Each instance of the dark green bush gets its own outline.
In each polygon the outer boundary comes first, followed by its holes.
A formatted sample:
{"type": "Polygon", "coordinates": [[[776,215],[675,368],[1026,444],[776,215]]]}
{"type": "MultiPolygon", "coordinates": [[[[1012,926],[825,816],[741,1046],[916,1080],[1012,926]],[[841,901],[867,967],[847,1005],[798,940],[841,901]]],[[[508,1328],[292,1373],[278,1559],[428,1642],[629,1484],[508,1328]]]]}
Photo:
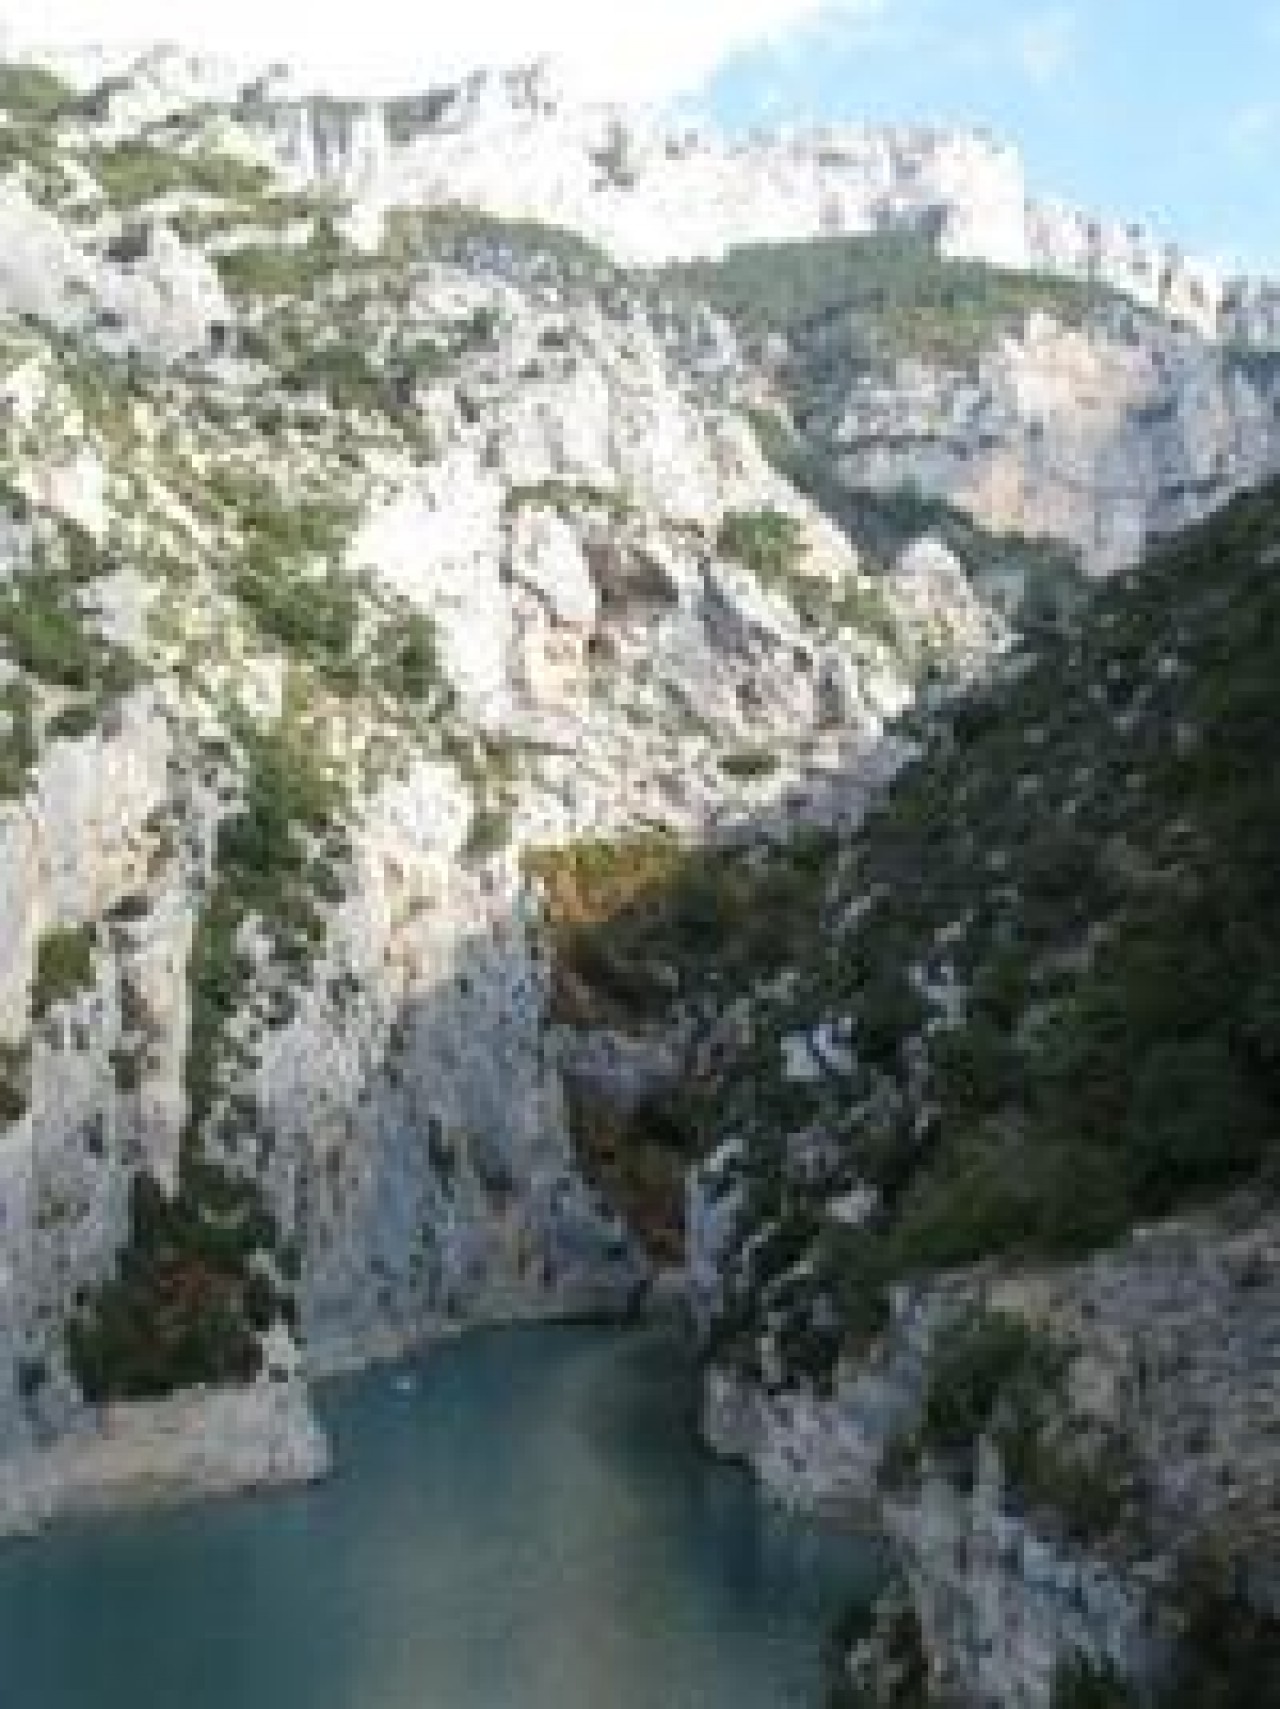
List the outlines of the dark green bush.
{"type": "Polygon", "coordinates": [[[97,1289],[68,1326],[68,1350],[73,1373],[85,1397],[93,1402],[161,1397],[198,1384],[242,1384],[253,1380],[262,1365],[258,1336],[278,1318],[293,1319],[293,1303],[260,1266],[279,1246],[275,1222],[255,1183],[189,1159],[179,1190],[171,1200],[145,1172],[135,1176],[131,1190],[129,1243],[120,1254],[116,1276],[97,1289]]]}
{"type": "Polygon", "coordinates": [[[219,276],[229,295],[242,298],[251,297],[309,299],[334,276],[343,257],[342,245],[330,222],[318,219],[306,244],[250,245],[221,253],[216,261],[219,276]]]}
{"type": "Polygon", "coordinates": [[[779,764],[778,755],[767,750],[747,749],[720,755],[719,764],[721,771],[731,778],[741,781],[753,781],[768,777],[777,771],[779,764]]]}
{"type": "Polygon", "coordinates": [[[1016,1319],[989,1313],[976,1315],[944,1335],[930,1362],[922,1428],[924,1444],[945,1455],[970,1455],[980,1437],[995,1429],[999,1437],[1008,1442],[1020,1433],[1037,1430],[1047,1408],[1060,1391],[1066,1365],[1062,1350],[1050,1339],[1016,1319]]]}
{"type": "Polygon", "coordinates": [[[1059,1665],[1055,1673],[1053,1685],[1052,1709],[1139,1709],[1139,1697],[1131,1685],[1109,1664],[1098,1665],[1082,1657],[1077,1657],[1059,1665]]]}
{"type": "Polygon", "coordinates": [[[665,286],[685,289],[729,315],[752,337],[783,329],[801,343],[808,328],[822,326],[827,336],[842,335],[844,353],[856,361],[906,356],[966,365],[1002,333],[1017,328],[1031,310],[1044,309],[1079,325],[1092,305],[1088,286],[1047,276],[1001,271],[981,263],[946,260],[929,236],[909,231],[789,243],[746,245],[734,249],[721,261],[672,266],[662,273],[665,286]]]}
{"type": "Polygon", "coordinates": [[[88,924],[80,927],[55,927],[47,930],[39,940],[31,1002],[33,1016],[41,1020],[56,1006],[70,999],[93,983],[94,926],[88,924]]]}
{"type": "Polygon", "coordinates": [[[25,791],[37,753],[32,706],[32,693],[28,684],[22,681],[13,681],[0,688],[0,799],[20,795],[25,791]]]}
{"type": "Polygon", "coordinates": [[[25,1114],[29,1100],[29,1078],[30,1056],[28,1044],[16,1045],[0,1040],[0,1127],[16,1122],[25,1114]]]}
{"type": "Polygon", "coordinates": [[[0,65],[0,109],[17,119],[52,121],[70,111],[75,103],[75,91],[53,72],[36,64],[8,62],[0,65]]]}
{"type": "Polygon", "coordinates": [[[1183,1564],[1177,1593],[1182,1621],[1172,1680],[1159,1709],[1257,1709],[1280,1702],[1280,1615],[1262,1584],[1251,1584],[1246,1563],[1211,1545],[1196,1550],[1183,1564]]]}
{"type": "Polygon", "coordinates": [[[375,681],[387,692],[406,701],[422,704],[433,700],[447,689],[438,651],[436,628],[431,618],[416,610],[387,621],[377,635],[373,648],[375,681]]]}

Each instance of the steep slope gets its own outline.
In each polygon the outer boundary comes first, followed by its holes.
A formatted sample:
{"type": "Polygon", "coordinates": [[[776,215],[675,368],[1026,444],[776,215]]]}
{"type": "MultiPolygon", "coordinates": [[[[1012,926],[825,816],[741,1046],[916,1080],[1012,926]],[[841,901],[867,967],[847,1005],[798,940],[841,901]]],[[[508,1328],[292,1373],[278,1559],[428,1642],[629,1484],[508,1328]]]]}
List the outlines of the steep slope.
{"type": "MultiPolygon", "coordinates": [[[[370,207],[461,201],[509,218],[536,219],[580,230],[628,265],[721,256],[737,246],[914,227],[932,231],[946,257],[1101,281],[1208,332],[1228,299],[1213,267],[1190,259],[1140,226],[1113,223],[1030,197],[1018,151],[985,133],[924,126],[829,126],[809,132],[793,128],[735,138],[591,99],[546,61],[536,65],[479,71],[458,86],[434,90],[419,99],[384,103],[290,98],[286,87],[253,86],[244,112],[282,147],[288,167],[309,183],[317,174],[356,190],[370,207]]],[[[1228,300],[1237,311],[1254,296],[1237,285],[1228,300]]]]}
{"type": "MultiPolygon", "coordinates": [[[[1274,1684],[1275,1418],[1280,1292],[1276,1215],[1275,852],[1280,790],[1270,736],[1276,714],[1280,491],[1273,483],[1098,592],[1076,623],[1008,659],[1000,682],[935,714],[923,752],[855,836],[669,853],[657,874],[584,932],[563,930],[561,951],[578,978],[622,1000],[614,1021],[674,1059],[641,1127],[696,1165],[688,1205],[689,1268],[708,1337],[708,1435],[793,1499],[842,1503],[882,1493],[911,1578],[916,1614],[939,1683],[986,1700],[1044,1704],[1071,1655],[1145,1679],[1167,1662],[1165,1587],[1192,1550],[1211,1546],[1239,1565],[1195,1581],[1249,1635],[1232,1701],[1262,1701],[1274,1684]]],[[[620,850],[594,856],[592,872],[636,865],[620,850]]]]}
{"type": "MultiPolygon", "coordinates": [[[[93,1404],[159,1399],[192,1385],[281,1377],[306,1452],[268,1452],[281,1422],[264,1399],[260,1459],[229,1440],[227,1477],[316,1464],[289,1342],[305,1337],[311,1370],[472,1318],[626,1306],[647,1272],[626,1230],[576,1168],[558,1066],[544,1027],[550,980],[522,844],[652,826],[694,835],[750,817],[777,790],[777,821],[850,817],[901,751],[883,732],[926,671],[980,673],[1005,633],[955,563],[902,598],[762,456],[749,427],[680,366],[698,315],[651,320],[647,291],[569,235],[462,213],[402,216],[373,251],[351,246],[340,201],[289,191],[248,155],[229,112],[181,108],[118,135],[112,94],[83,98],[27,70],[6,85],[14,171],[0,191],[9,239],[0,284],[4,358],[0,636],[0,1070],[0,1444],[15,1454],[95,1428],[93,1404]]],[[[47,1479],[23,1460],[9,1516],[47,1479]]]]}
{"type": "Polygon", "coordinates": [[[715,304],[733,323],[756,370],[756,402],[783,416],[805,458],[823,472],[836,504],[947,505],[993,533],[1068,543],[1092,573],[1112,573],[1133,563],[1147,544],[1184,527],[1275,471],[1279,457],[1274,369],[1230,335],[1214,344],[1106,284],[1101,275],[1011,272],[947,260],[929,235],[902,232],[736,249],[721,263],[666,269],[664,282],[715,304]]]}
{"type": "MultiPolygon", "coordinates": [[[[1269,1234],[1192,1222],[1131,1259],[1093,1256],[1133,1227],[1265,1176],[1274,1134],[1269,880],[1273,489],[1078,613],[1086,570],[1116,572],[1154,534],[1207,512],[1275,467],[1276,365],[1205,341],[1218,300],[1175,279],[1035,237],[1016,160],[981,140],[909,133],[734,147],[633,135],[619,115],[568,109],[533,76],[487,79],[389,108],[316,101],[159,54],[78,92],[27,66],[0,77],[0,410],[0,1432],[7,1525],[57,1511],[76,1443],[163,1439],[168,1416],[216,1485],[320,1469],[300,1372],[489,1317],[628,1307],[656,1263],[686,1261],[714,1353],[707,1429],[796,1496],[867,1494],[889,1442],[923,1405],[935,1332],[982,1304],[973,1263],[1024,1264],[1061,1322],[1103,1325],[1094,1356],[1119,1394],[1142,1321],[1187,1322],[1196,1379],[1156,1359],[1149,1440],[1100,1411],[1079,1440],[1118,1441],[1121,1481],[1158,1462],[1185,1473],[1178,1505],[1128,1501],[1159,1547],[1220,1517],[1223,1466],[1240,1464],[1242,1511],[1275,1472],[1242,1348],[1269,1345],[1276,1281],[1269,1234]],[[705,251],[676,237],[720,208],[710,247],[838,228],[858,235],[639,273],[622,262],[705,251]],[[1229,1443],[1174,1444],[1179,1405],[1221,1380],[1229,1443]],[[928,751],[861,837],[855,828],[922,744],[928,751]],[[1198,1305],[1177,1290],[1187,1251],[1211,1278],[1198,1305]],[[1218,1370],[1203,1298],[1233,1334],[1218,1370]]],[[[1039,1512],[1100,1499],[1035,1415],[1014,1469],[1039,1512]]],[[[996,1328],[994,1376],[942,1446],[972,1456],[1024,1344],[996,1328]]],[[[1078,1647],[1137,1666],[1124,1573],[1078,1647]]],[[[942,1613],[915,1587],[936,1656],[972,1587],[962,1570],[942,1613]]],[[[906,1493],[938,1442],[894,1450],[906,1493]]],[[[1047,1395],[1066,1367],[1033,1349],[1026,1362],[1047,1395]]],[[[1039,1660],[1068,1648],[1051,1606],[1039,1660]]],[[[956,1559],[973,1512],[949,1509],[956,1559]]]]}

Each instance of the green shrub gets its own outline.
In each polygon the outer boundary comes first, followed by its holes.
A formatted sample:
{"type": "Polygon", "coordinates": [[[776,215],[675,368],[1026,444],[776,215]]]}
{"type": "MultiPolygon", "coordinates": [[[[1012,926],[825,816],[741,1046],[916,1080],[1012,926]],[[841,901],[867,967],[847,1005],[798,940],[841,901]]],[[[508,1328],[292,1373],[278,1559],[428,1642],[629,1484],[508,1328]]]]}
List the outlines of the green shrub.
{"type": "MultiPolygon", "coordinates": [[[[0,644],[20,670],[44,683],[92,695],[99,709],[140,682],[145,674],[138,661],[123,648],[107,640],[90,622],[81,607],[81,589],[106,573],[111,565],[88,531],[65,519],[60,519],[55,540],[38,545],[31,565],[0,588],[0,644]]],[[[0,705],[11,709],[27,692],[19,685],[12,685],[0,694],[0,705]]],[[[27,694],[22,718],[30,730],[30,700],[27,694]]],[[[12,498],[4,507],[15,513],[12,498]]]]}
{"type": "Polygon", "coordinates": [[[327,205],[311,192],[294,193],[251,188],[248,183],[232,179],[216,193],[223,199],[217,207],[185,207],[171,217],[170,222],[185,242],[201,246],[245,227],[270,230],[284,230],[330,211],[327,205]]]}
{"type": "Polygon", "coordinates": [[[30,686],[19,680],[0,686],[0,800],[21,795],[27,787],[37,752],[30,686]]]}
{"type": "Polygon", "coordinates": [[[401,699],[420,704],[436,699],[447,687],[439,657],[435,624],[429,616],[412,610],[384,624],[375,639],[373,647],[374,679],[385,691],[401,699]]]}
{"type": "Polygon", "coordinates": [[[1006,1442],[1018,1433],[1037,1429],[1047,1406],[1060,1392],[1065,1366],[1063,1353],[1052,1341],[1020,1321],[993,1312],[975,1315],[947,1334],[931,1355],[922,1424],[923,1443],[945,1455],[970,1455],[981,1437],[995,1427],[1006,1442]]]}
{"type": "Polygon", "coordinates": [[[75,102],[75,91],[54,73],[36,64],[7,62],[0,64],[0,109],[17,119],[52,121],[70,111],[75,102]]]}
{"type": "Polygon", "coordinates": [[[29,1082],[30,1052],[28,1043],[16,1045],[0,1040],[0,1128],[19,1121],[25,1113],[29,1102],[29,1082]]]}
{"type": "Polygon", "coordinates": [[[322,219],[316,221],[309,241],[305,244],[249,245],[219,254],[215,264],[224,287],[230,296],[307,299],[313,296],[317,288],[333,278],[343,258],[342,246],[330,221],[322,219]]]}
{"type": "Polygon", "coordinates": [[[212,473],[207,493],[242,534],[243,548],[233,568],[232,589],[263,632],[295,658],[313,666],[339,692],[351,692],[359,683],[356,637],[359,612],[358,589],[339,561],[352,527],[352,515],[347,505],[313,500],[285,506],[266,480],[226,465],[212,473]]]}
{"type": "Polygon", "coordinates": [[[235,575],[234,590],[263,631],[295,658],[315,665],[339,685],[354,686],[358,674],[354,655],[358,605],[355,588],[340,568],[331,564],[316,570],[274,559],[264,550],[252,550],[235,575]]]}
{"type": "Polygon", "coordinates": [[[41,1020],[54,1008],[91,986],[94,978],[93,959],[96,929],[90,924],[78,927],[55,927],[46,931],[38,942],[35,973],[31,1002],[33,1017],[41,1020]]]}
{"type": "Polygon", "coordinates": [[[886,361],[905,356],[963,367],[1005,333],[1016,330],[1033,310],[1045,310],[1070,323],[1083,324],[1099,297],[1086,285],[1045,275],[1005,271],[977,262],[947,260],[927,234],[900,232],[735,247],[723,260],[670,266],[661,275],[664,286],[681,290],[727,314],[752,339],[780,329],[802,350],[811,329],[822,328],[829,367],[833,341],[839,338],[843,355],[854,362],[886,361]]]}
{"type": "Polygon", "coordinates": [[[794,518],[772,509],[753,513],[731,512],[724,517],[717,534],[716,549],[720,556],[744,564],[766,587],[776,587],[787,582],[796,572],[803,556],[803,528],[794,518]]]}
{"type": "Polygon", "coordinates": [[[46,724],[46,735],[51,739],[81,740],[91,734],[98,725],[99,709],[91,702],[82,701],[66,706],[46,724]]]}
{"type": "Polygon", "coordinates": [[[119,1257],[116,1276],[98,1288],[68,1325],[67,1342],[72,1371],[86,1399],[96,1403],[119,1399],[153,1399],[199,1384],[245,1384],[257,1376],[262,1358],[258,1335],[280,1316],[292,1322],[295,1307],[260,1266],[280,1246],[276,1224],[256,1183],[188,1159],[178,1192],[171,1200],[147,1173],[135,1175],[131,1188],[129,1241],[119,1257]]]}
{"type": "Polygon", "coordinates": [[[1280,1702],[1280,1615],[1262,1583],[1252,1588],[1244,1561],[1233,1561],[1229,1553],[1209,1541],[1191,1553],[1181,1567],[1177,1593],[1181,1623],[1172,1679],[1159,1709],[1261,1709],[1262,1705],[1280,1702]]]}
{"type": "Polygon", "coordinates": [[[505,219],[484,210],[457,205],[424,209],[392,209],[385,223],[384,258],[397,264],[429,254],[465,263],[498,245],[521,254],[528,263],[550,264],[565,277],[596,277],[617,272],[607,255],[575,232],[533,220],[505,219]]]}
{"type": "Polygon", "coordinates": [[[287,391],[298,392],[317,390],[325,394],[332,409],[340,412],[363,411],[376,412],[388,407],[389,382],[360,343],[338,340],[309,348],[281,374],[281,383],[287,391]]]}
{"type": "Polygon", "coordinates": [[[512,833],[512,810],[505,804],[477,806],[473,811],[463,851],[464,859],[479,862],[509,847],[512,833]]]}
{"type": "Polygon", "coordinates": [[[64,582],[38,574],[16,578],[0,591],[0,637],[14,662],[31,676],[55,686],[112,697],[127,690],[142,678],[138,664],[123,650],[107,642],[90,628],[64,582]]]}
{"type": "Polygon", "coordinates": [[[235,944],[241,927],[252,914],[268,935],[279,960],[299,978],[308,970],[325,929],[320,899],[333,897],[338,878],[331,859],[315,842],[332,834],[341,800],[339,788],[316,747],[314,736],[286,718],[268,731],[244,730],[247,767],[245,801],[240,811],[222,822],[217,839],[213,882],[197,924],[188,966],[191,1022],[185,1069],[188,1138],[196,1136],[220,1089],[226,1054],[226,1028],[246,1001],[252,971],[235,944]]]}
{"type": "Polygon", "coordinates": [[[1132,1687],[1111,1664],[1095,1664],[1082,1656],[1059,1664],[1053,1680],[1052,1709],[1139,1709],[1139,1697],[1132,1687]]]}
{"type": "Polygon", "coordinates": [[[270,176],[265,167],[224,154],[208,153],[188,154],[166,149],[140,139],[129,139],[93,153],[90,166],[107,199],[117,208],[132,209],[156,198],[178,192],[235,198],[256,196],[265,189],[270,176]]]}
{"type": "Polygon", "coordinates": [[[585,482],[571,482],[550,479],[540,482],[509,487],[504,496],[504,510],[511,515],[524,508],[538,507],[555,510],[562,518],[571,519],[580,512],[594,510],[604,511],[615,524],[624,521],[634,508],[627,494],[617,489],[601,488],[585,482]]]}
{"type": "Polygon", "coordinates": [[[780,762],[777,755],[767,750],[747,749],[724,754],[719,757],[719,766],[724,775],[739,781],[755,781],[771,776],[777,771],[780,762]]]}

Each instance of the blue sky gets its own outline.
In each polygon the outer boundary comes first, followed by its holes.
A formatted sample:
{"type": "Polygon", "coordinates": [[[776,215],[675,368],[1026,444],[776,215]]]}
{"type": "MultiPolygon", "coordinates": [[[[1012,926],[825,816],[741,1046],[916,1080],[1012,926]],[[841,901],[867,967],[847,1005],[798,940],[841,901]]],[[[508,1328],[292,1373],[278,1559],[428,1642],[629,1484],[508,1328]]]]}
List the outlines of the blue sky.
{"type": "Polygon", "coordinates": [[[862,17],[830,15],[791,30],[780,42],[733,54],[702,97],[720,121],[734,125],[789,116],[957,121],[983,124],[1021,145],[1034,191],[1058,193],[1104,211],[1149,222],[1195,251],[1280,270],[1280,0],[1068,0],[1062,4],[1028,5],[1017,0],[885,0],[862,17]]]}

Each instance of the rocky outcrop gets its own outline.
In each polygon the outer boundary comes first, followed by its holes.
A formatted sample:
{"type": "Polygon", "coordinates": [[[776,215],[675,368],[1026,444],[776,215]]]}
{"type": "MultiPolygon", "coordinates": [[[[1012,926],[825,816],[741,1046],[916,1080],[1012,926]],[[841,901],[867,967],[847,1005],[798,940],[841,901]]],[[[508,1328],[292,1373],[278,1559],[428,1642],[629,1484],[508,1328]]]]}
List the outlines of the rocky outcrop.
{"type": "Polygon", "coordinates": [[[102,347],[122,357],[133,351],[165,362],[207,349],[210,326],[227,322],[229,310],[216,273],[204,255],[185,246],[166,225],[158,225],[143,255],[125,264],[97,255],[71,235],[64,224],[10,182],[0,187],[0,310],[11,316],[31,316],[65,330],[90,333],[102,347]]]}
{"type": "Polygon", "coordinates": [[[1050,1709],[1057,1669],[1076,1657],[1128,1680],[1152,1681],[1167,1666],[1173,1625],[1160,1593],[1168,1591],[1167,1572],[1152,1563],[1135,1572],[1075,1548],[1010,1512],[998,1462],[987,1447],[979,1456],[979,1473],[972,1492],[963,1493],[941,1478],[927,1480],[913,1504],[889,1507],[889,1526],[907,1564],[907,1576],[934,1688],[943,1700],[998,1704],[1009,1709],[1050,1709]]]}
{"type": "Polygon", "coordinates": [[[773,1498],[797,1509],[850,1518],[875,1512],[877,1470],[889,1437],[890,1418],[902,1416],[901,1406],[886,1388],[873,1398],[866,1389],[828,1400],[804,1393],[769,1394],[727,1370],[713,1367],[705,1378],[701,1429],[704,1441],[717,1455],[746,1463],[773,1498]],[[886,1405],[883,1422],[871,1418],[869,1408],[879,1401],[886,1405]]]}
{"type": "Polygon", "coordinates": [[[48,1445],[31,1445],[0,1460],[0,1534],[31,1532],[54,1522],[95,1516],[126,1508],[161,1505],[315,1481],[327,1474],[330,1462],[329,1446],[313,1415],[303,1383],[266,1381],[250,1388],[187,1393],[168,1401],[114,1405],[48,1445]]]}
{"type": "Polygon", "coordinates": [[[1149,324],[1141,333],[1071,330],[1042,315],[1031,319],[1022,337],[1007,339],[980,359],[974,372],[960,374],[910,361],[889,378],[865,377],[832,389],[809,431],[830,447],[848,487],[896,494],[906,490],[946,500],[997,533],[1068,541],[1094,573],[1110,573],[1136,562],[1148,542],[1177,531],[1261,480],[1280,463],[1274,374],[1245,371],[1212,348],[1149,324]]]}
{"type": "Polygon", "coordinates": [[[1224,285],[1217,273],[1141,227],[1103,222],[1056,203],[1030,200],[1018,152],[982,134],[917,127],[828,127],[809,133],[761,133],[730,142],[705,129],[674,128],[648,115],[578,98],[547,64],[525,69],[483,72],[424,103],[417,124],[405,125],[396,109],[375,104],[300,103],[275,121],[286,164],[303,180],[355,185],[377,207],[464,203],[517,219],[536,219],[582,232],[625,263],[640,264],[722,255],[736,245],[875,231],[891,224],[912,224],[936,233],[944,254],[1014,269],[1044,269],[1106,285],[1211,334],[1217,330],[1224,285]]]}
{"type": "Polygon", "coordinates": [[[1190,1222],[1142,1231],[1132,1242],[1079,1267],[1017,1276],[963,1275],[895,1299],[892,1323],[869,1358],[839,1373],[833,1396],[768,1387],[713,1362],[704,1380],[703,1437],[715,1451],[747,1462],[766,1488],[783,1502],[839,1513],[879,1512],[905,1571],[935,1686],[942,1700],[1050,1709],[1055,1669],[1076,1657],[1141,1683],[1158,1678],[1169,1661],[1179,1625],[1171,1596],[1188,1539],[1209,1538],[1258,1562],[1275,1562],[1280,1537],[1276,1505],[1275,1344],[1280,1318],[1277,1230],[1266,1220],[1233,1230],[1228,1223],[1190,1222]],[[979,1305],[1042,1327],[1072,1349],[1069,1402],[1074,1430],[1119,1432],[1134,1455],[1142,1492],[1141,1535],[1117,1544],[1118,1508],[1105,1517],[1107,1536],[1090,1539],[1053,1511],[1028,1511],[990,1439],[979,1443],[976,1474],[967,1488],[937,1460],[907,1484],[890,1461],[918,1426],[931,1350],[979,1305]]]}

